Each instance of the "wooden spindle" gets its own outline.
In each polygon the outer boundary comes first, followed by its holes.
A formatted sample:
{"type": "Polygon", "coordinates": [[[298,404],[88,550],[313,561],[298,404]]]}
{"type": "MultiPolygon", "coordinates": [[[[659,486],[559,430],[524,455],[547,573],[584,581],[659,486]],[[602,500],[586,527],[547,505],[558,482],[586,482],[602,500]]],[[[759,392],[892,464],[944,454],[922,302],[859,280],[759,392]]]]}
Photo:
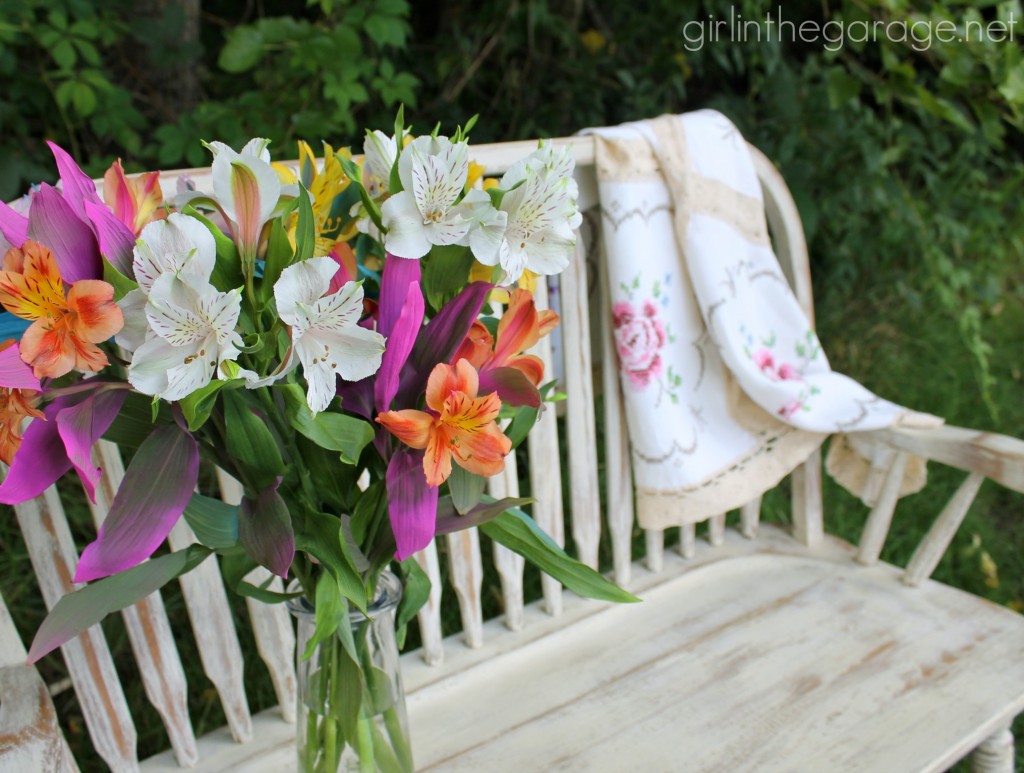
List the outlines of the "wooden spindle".
{"type": "MultiPolygon", "coordinates": [[[[161,594],[155,592],[138,603],[121,611],[147,697],[161,717],[177,761],[183,767],[192,767],[198,760],[198,748],[188,709],[187,681],[161,594]]],[[[103,470],[103,476],[96,490],[96,503],[88,502],[97,529],[105,521],[124,475],[123,461],[117,447],[111,443],[102,441],[97,444],[94,454],[103,470]]]]}
{"type": "Polygon", "coordinates": [[[919,545],[909,562],[902,578],[904,583],[911,586],[917,586],[931,575],[953,538],[975,497],[985,476],[972,471],[964,481],[947,504],[919,545]]]}
{"type": "MultiPolygon", "coordinates": [[[[136,731],[101,627],[97,624],[63,645],[61,649],[97,754],[115,771],[138,771],[139,765],[136,750],[136,731]]],[[[71,582],[78,560],[70,531],[55,487],[50,487],[39,497],[14,506],[15,511],[47,609],[52,609],[62,596],[80,587],[71,582]]]]}
{"type": "Polygon", "coordinates": [[[662,571],[664,562],[664,531],[660,529],[645,529],[645,540],[646,554],[644,564],[652,572],[657,573],[662,571]]]}
{"type": "Polygon", "coordinates": [[[723,513],[709,518],[707,535],[708,543],[715,547],[718,547],[724,544],[724,540],[726,521],[726,514],[723,513]]]}
{"type": "Polygon", "coordinates": [[[475,527],[450,533],[446,536],[449,553],[449,571],[451,584],[458,598],[463,626],[464,643],[471,648],[479,648],[483,643],[483,627],[481,593],[483,574],[478,532],[475,527]]]}
{"type": "Polygon", "coordinates": [[[872,565],[877,562],[891,525],[892,517],[896,506],[908,459],[908,454],[899,451],[891,460],[877,496],[876,502],[865,524],[859,544],[856,560],[863,565],[872,565]]]}
{"type": "MultiPolygon", "coordinates": [[[[560,546],[564,546],[565,527],[561,485],[562,477],[556,413],[553,404],[543,406],[537,422],[527,437],[531,493],[535,501],[531,506],[533,516],[539,526],[560,546]]],[[[562,585],[549,575],[542,573],[541,579],[545,610],[549,615],[556,616],[562,612],[562,585]]],[[[544,362],[545,379],[549,380],[554,378],[552,350],[550,338],[545,336],[530,351],[544,362]]],[[[549,308],[546,277],[539,277],[535,294],[535,303],[538,310],[549,308]]]]}
{"type": "Polygon", "coordinates": [[[573,536],[580,561],[594,569],[598,568],[598,550],[600,535],[600,507],[596,452],[597,447],[595,422],[589,323],[589,309],[586,252],[582,236],[578,231],[574,256],[560,278],[566,386],[568,395],[567,406],[569,468],[571,484],[573,536]]]}
{"type": "Polygon", "coordinates": [[[696,551],[696,523],[685,523],[680,526],[680,539],[678,549],[681,556],[686,559],[694,558],[696,551]]]}
{"type": "Polygon", "coordinates": [[[792,499],[793,537],[808,547],[813,547],[821,543],[824,537],[822,494],[822,470],[820,450],[815,450],[804,463],[796,468],[791,475],[792,499]]]}
{"type": "MultiPolygon", "coordinates": [[[[244,688],[242,655],[218,564],[213,560],[207,560],[179,579],[204,672],[216,688],[221,701],[232,737],[241,744],[252,738],[252,723],[244,688]]],[[[195,536],[182,518],[169,533],[168,541],[173,550],[183,550],[196,542],[195,536]]]]}
{"type": "Polygon", "coordinates": [[[989,736],[974,752],[971,759],[971,773],[1014,773],[1015,767],[1015,748],[1013,735],[1009,727],[1004,727],[989,736]]]}
{"type": "Polygon", "coordinates": [[[432,540],[424,549],[414,554],[414,558],[429,578],[431,587],[427,601],[419,611],[418,616],[422,647],[422,657],[427,664],[433,666],[440,665],[444,660],[443,637],[441,622],[441,608],[442,588],[436,542],[432,540]]]}
{"type": "Polygon", "coordinates": [[[629,584],[631,571],[631,545],[633,522],[633,488],[628,435],[624,414],[617,355],[614,342],[607,260],[601,259],[600,321],[602,353],[601,369],[603,394],[608,525],[611,536],[615,581],[621,585],[629,584]]]}
{"type": "Polygon", "coordinates": [[[741,523],[741,534],[748,539],[752,539],[756,538],[759,527],[760,512],[762,503],[762,497],[758,496],[742,506],[740,511],[741,523]]]}
{"type": "MultiPolygon", "coordinates": [[[[524,598],[523,585],[524,557],[495,542],[493,548],[495,565],[500,577],[505,614],[505,624],[512,631],[521,630],[524,624],[524,598]]],[[[516,457],[514,452],[506,458],[503,472],[488,479],[489,494],[497,499],[519,496],[519,487],[516,457]]]]}

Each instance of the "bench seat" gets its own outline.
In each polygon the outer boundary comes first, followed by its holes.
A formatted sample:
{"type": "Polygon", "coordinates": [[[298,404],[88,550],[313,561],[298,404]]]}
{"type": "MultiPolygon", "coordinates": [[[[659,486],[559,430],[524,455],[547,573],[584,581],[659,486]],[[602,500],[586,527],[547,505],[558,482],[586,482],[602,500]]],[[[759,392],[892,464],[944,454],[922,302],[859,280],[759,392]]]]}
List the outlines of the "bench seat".
{"type": "MultiPolygon", "coordinates": [[[[832,537],[810,550],[777,528],[763,525],[756,541],[729,530],[720,548],[702,544],[694,558],[666,555],[663,571],[655,576],[636,564],[632,588],[644,598],[642,605],[612,606],[570,598],[558,619],[546,615],[539,604],[531,605],[522,632],[504,630],[499,619],[487,624],[488,648],[473,650],[449,641],[444,665],[428,668],[414,651],[403,658],[417,771],[902,771],[943,771],[1024,709],[1024,617],[933,580],[911,589],[900,583],[901,570],[881,562],[868,568],[853,562],[854,548],[832,537]]],[[[256,743],[241,747],[216,734],[201,740],[201,770],[284,770],[294,765],[292,728],[271,712],[256,718],[256,743]]],[[[143,769],[177,769],[170,756],[150,760],[143,769]]]]}

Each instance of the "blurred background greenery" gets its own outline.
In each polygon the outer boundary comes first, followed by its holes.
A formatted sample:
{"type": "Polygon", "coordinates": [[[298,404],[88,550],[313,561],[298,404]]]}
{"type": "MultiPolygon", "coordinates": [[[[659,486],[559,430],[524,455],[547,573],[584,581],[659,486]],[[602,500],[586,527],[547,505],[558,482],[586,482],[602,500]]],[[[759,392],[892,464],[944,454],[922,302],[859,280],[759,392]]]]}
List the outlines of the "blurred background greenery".
{"type": "MultiPolygon", "coordinates": [[[[479,112],[474,142],[572,134],[581,128],[706,107],[722,110],[780,167],[801,209],[812,255],[820,334],[833,365],[885,396],[958,424],[1024,437],[1024,205],[1024,28],[1020,3],[865,0],[777,3],[766,0],[647,0],[643,3],[556,0],[311,0],[303,7],[284,0],[5,0],[0,39],[0,197],[10,201],[33,183],[56,178],[44,139],[56,140],[97,177],[118,156],[129,171],[207,165],[200,138],[239,146],[254,135],[272,138],[275,158],[295,158],[297,138],[360,146],[362,129],[390,127],[399,102],[418,132],[456,124],[479,112]],[[898,36],[833,45],[772,37],[697,41],[697,23],[738,16],[751,20],[782,12],[789,22],[950,22],[961,32],[971,23],[1001,21],[1011,26],[1013,40],[922,41],[898,36]]],[[[1024,607],[1024,499],[988,483],[937,573],[937,578],[1020,610],[1024,607]]],[[[901,504],[885,559],[901,563],[959,481],[949,470],[933,469],[933,485],[901,504]]],[[[43,615],[24,579],[29,567],[12,518],[6,517],[0,536],[7,555],[0,581],[27,639],[43,615]]],[[[865,509],[829,485],[830,531],[855,540],[864,521],[865,509]]],[[[197,690],[192,716],[210,725],[221,722],[214,694],[197,690]]],[[[141,732],[140,753],[161,746],[159,722],[141,732]]],[[[765,504],[768,517],[786,519],[779,494],[765,504]]],[[[88,747],[78,719],[67,726],[74,745],[88,747]]],[[[119,621],[109,623],[115,646],[128,653],[119,621]]],[[[51,681],[59,679],[61,666],[50,659],[51,681]]],[[[88,516],[75,519],[88,540],[88,516]]],[[[172,589],[168,606],[182,614],[172,589]]]]}

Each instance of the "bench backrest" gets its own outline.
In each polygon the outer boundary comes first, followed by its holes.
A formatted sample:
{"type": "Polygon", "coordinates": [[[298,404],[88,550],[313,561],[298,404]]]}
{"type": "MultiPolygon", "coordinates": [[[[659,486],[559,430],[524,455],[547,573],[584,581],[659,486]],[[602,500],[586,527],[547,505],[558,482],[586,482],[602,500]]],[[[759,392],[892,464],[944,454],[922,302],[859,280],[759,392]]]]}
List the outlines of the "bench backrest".
{"type": "MultiPolygon", "coordinates": [[[[587,238],[580,238],[572,265],[554,281],[539,281],[537,295],[541,308],[557,292],[560,313],[564,384],[564,429],[561,441],[557,411],[546,410],[528,439],[526,454],[533,516],[545,531],[563,545],[569,527],[576,556],[597,568],[602,528],[609,531],[616,582],[629,584],[632,561],[633,508],[629,450],[601,260],[587,261],[587,238]],[[597,393],[602,393],[605,509],[599,492],[597,393]]],[[[441,556],[435,543],[416,556],[433,582],[431,597],[419,616],[423,660],[439,665],[445,656],[441,622],[441,595],[454,590],[460,608],[464,643],[471,648],[485,646],[482,588],[500,584],[505,626],[519,631],[526,622],[522,558],[498,545],[493,545],[493,564],[498,577],[485,579],[480,538],[475,528],[445,536],[441,556]],[[441,557],[448,566],[449,586],[441,578],[441,557]]],[[[242,652],[217,563],[209,560],[180,580],[203,669],[219,694],[233,739],[243,742],[252,737],[252,723],[243,680],[242,652]]],[[[162,717],[179,764],[187,766],[197,761],[197,743],[189,716],[185,673],[159,592],[122,613],[148,698],[162,717]]],[[[103,631],[97,626],[62,648],[97,753],[117,771],[136,768],[136,731],[103,631]]],[[[15,509],[47,608],[74,587],[71,582],[78,553],[55,488],[15,509]]],[[[807,313],[813,315],[808,257],[797,209],[780,176],[763,155],[754,150],[754,159],[765,194],[767,212],[782,267],[807,313]]],[[[268,670],[284,715],[293,719],[295,698],[293,626],[283,605],[269,606],[247,598],[248,613],[259,653],[268,670]]],[[[792,476],[794,533],[806,545],[822,538],[820,459],[816,454],[792,476]]],[[[575,138],[554,141],[572,146],[577,164],[581,207],[591,210],[583,229],[596,227],[599,216],[592,139],[575,138]]],[[[0,718],[0,763],[14,753],[11,739],[39,738],[43,728],[56,728],[48,700],[40,700],[18,728],[0,718]]],[[[105,476],[92,510],[97,526],[105,516],[124,471],[117,447],[101,443],[98,452],[105,476]]],[[[498,175],[536,146],[532,142],[475,146],[471,155],[491,175],[498,175]]],[[[4,666],[19,670],[19,677],[31,680],[35,670],[22,666],[25,652],[0,600],[0,644],[4,666]]],[[[490,493],[497,497],[519,495],[520,473],[512,456],[504,473],[490,481],[490,493]]],[[[558,617],[563,607],[562,588],[551,577],[542,576],[543,608],[549,616],[558,617]]],[[[646,532],[646,564],[654,572],[660,568],[664,547],[663,531],[646,532]]],[[[162,189],[173,192],[177,177],[187,173],[201,190],[209,184],[209,169],[162,174],[162,189]]],[[[72,764],[59,737],[38,750],[59,769],[72,764]]],[[[741,529],[749,537],[756,533],[760,500],[743,507],[741,529]]],[[[218,473],[219,494],[228,502],[238,502],[241,493],[237,482],[218,473]]],[[[183,520],[169,537],[172,548],[181,549],[194,540],[183,520]]],[[[551,340],[543,339],[535,349],[550,373],[555,372],[551,340]]],[[[689,556],[695,547],[693,524],[681,527],[680,552],[689,556]]],[[[710,518],[709,542],[721,543],[725,516],[710,518]]],[[[250,580],[260,583],[269,576],[261,569],[250,580]]]]}

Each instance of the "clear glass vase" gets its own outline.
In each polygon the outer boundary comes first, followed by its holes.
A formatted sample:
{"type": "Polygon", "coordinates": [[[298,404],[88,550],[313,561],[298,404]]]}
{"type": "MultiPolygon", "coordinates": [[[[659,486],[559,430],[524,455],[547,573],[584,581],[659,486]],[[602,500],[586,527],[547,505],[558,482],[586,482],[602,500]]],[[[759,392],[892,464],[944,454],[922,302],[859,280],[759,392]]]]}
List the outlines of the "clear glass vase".
{"type": "Polygon", "coordinates": [[[302,659],[315,630],[315,609],[307,599],[301,597],[288,601],[289,610],[298,619],[297,642],[297,669],[298,691],[297,731],[298,770],[302,773],[370,772],[411,773],[413,768],[405,703],[395,631],[395,612],[402,593],[401,583],[393,573],[386,571],[380,577],[375,598],[368,609],[368,617],[353,609],[350,614],[350,631],[339,631],[320,642],[310,658],[302,659]]]}

